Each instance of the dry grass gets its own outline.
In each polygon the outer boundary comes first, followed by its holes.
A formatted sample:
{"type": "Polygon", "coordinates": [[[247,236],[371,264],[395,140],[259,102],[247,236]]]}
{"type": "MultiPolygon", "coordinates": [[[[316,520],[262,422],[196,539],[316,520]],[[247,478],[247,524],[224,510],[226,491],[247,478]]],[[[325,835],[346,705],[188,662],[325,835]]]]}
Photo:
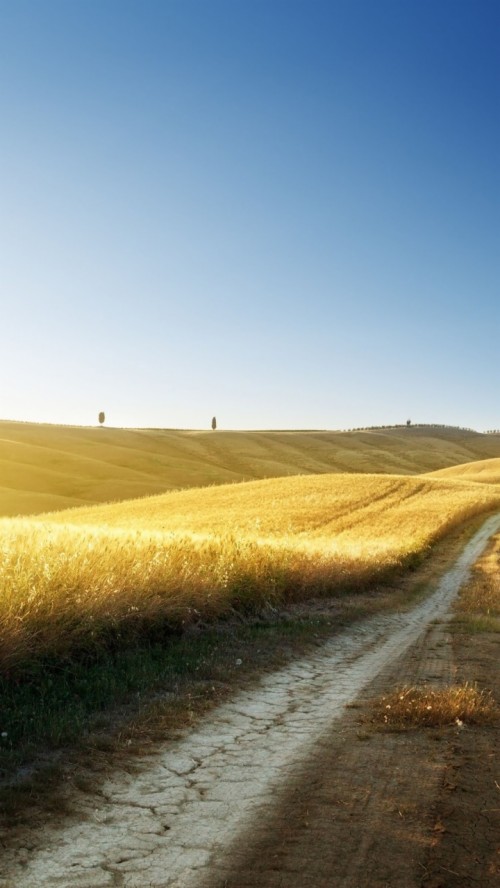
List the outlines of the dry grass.
{"type": "Polygon", "coordinates": [[[500,631],[500,533],[493,538],[487,550],[474,566],[470,580],[462,589],[455,607],[456,613],[460,620],[460,625],[474,631],[500,631]]]}
{"type": "Polygon", "coordinates": [[[499,720],[500,711],[490,692],[479,690],[474,686],[466,683],[445,688],[419,687],[403,687],[377,700],[373,707],[373,721],[378,725],[395,731],[421,727],[438,727],[452,725],[494,724],[499,720]]]}
{"type": "Polygon", "coordinates": [[[307,476],[189,491],[125,503],[44,516],[44,520],[6,518],[0,524],[0,545],[3,557],[0,566],[0,669],[13,671],[21,663],[40,656],[62,657],[76,650],[92,652],[103,646],[120,645],[165,625],[176,629],[191,621],[210,620],[236,609],[253,610],[266,604],[362,589],[416,560],[429,545],[466,520],[500,504],[500,494],[486,487],[397,476],[307,476]]]}

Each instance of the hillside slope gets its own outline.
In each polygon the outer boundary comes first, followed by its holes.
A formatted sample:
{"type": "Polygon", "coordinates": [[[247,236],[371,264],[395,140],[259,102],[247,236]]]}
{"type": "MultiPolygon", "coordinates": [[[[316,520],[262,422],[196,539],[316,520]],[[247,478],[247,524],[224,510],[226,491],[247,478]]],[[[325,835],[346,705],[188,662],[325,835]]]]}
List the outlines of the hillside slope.
{"type": "Polygon", "coordinates": [[[447,480],[461,480],[469,482],[471,481],[490,484],[500,484],[500,458],[492,458],[490,459],[475,461],[439,470],[428,474],[428,477],[433,478],[447,480]]]}
{"type": "Polygon", "coordinates": [[[405,476],[341,473],[271,479],[173,492],[149,498],[45,514],[41,518],[7,519],[0,521],[0,545],[4,556],[0,564],[0,671],[35,655],[63,656],[76,649],[94,650],[109,643],[126,644],[157,625],[182,626],[193,620],[214,618],[238,608],[255,610],[263,605],[365,589],[420,559],[431,544],[470,519],[500,507],[500,490],[497,486],[405,476]]]}
{"type": "Polygon", "coordinates": [[[304,431],[216,431],[145,430],[60,426],[2,421],[0,425],[0,515],[25,514],[154,494],[174,489],[290,475],[341,472],[416,474],[472,461],[500,457],[500,435],[489,435],[443,427],[418,427],[350,432],[304,431]]]}
{"type": "MultiPolygon", "coordinates": [[[[46,527],[60,525],[73,531],[95,529],[104,532],[115,530],[134,534],[151,533],[163,536],[165,545],[179,538],[188,538],[195,543],[220,536],[262,543],[272,540],[297,546],[332,550],[347,542],[357,550],[368,544],[372,552],[399,546],[402,538],[427,539],[431,525],[437,534],[450,524],[459,524],[467,516],[480,513],[500,505],[500,487],[418,476],[337,473],[259,480],[250,482],[176,491],[150,497],[48,513],[40,516],[46,527]]],[[[40,524],[39,519],[33,519],[34,526],[40,524]]]]}

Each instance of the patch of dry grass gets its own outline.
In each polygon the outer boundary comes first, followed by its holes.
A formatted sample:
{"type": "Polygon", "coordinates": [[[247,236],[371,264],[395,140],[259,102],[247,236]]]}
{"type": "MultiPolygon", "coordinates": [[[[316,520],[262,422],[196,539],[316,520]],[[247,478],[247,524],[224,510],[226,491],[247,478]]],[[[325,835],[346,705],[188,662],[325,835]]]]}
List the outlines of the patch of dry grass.
{"type": "Polygon", "coordinates": [[[461,591],[455,609],[457,620],[456,624],[457,628],[473,633],[490,632],[500,632],[500,535],[496,535],[484,554],[475,564],[470,578],[461,591]]]}
{"type": "Polygon", "coordinates": [[[254,610],[260,606],[362,589],[418,559],[428,546],[461,523],[500,504],[500,494],[483,486],[393,476],[334,475],[330,476],[305,476],[194,490],[117,504],[46,515],[45,520],[5,519],[0,523],[0,670],[12,671],[20,663],[39,656],[62,657],[76,650],[91,652],[108,645],[122,646],[159,626],[177,628],[194,621],[211,620],[235,609],[254,610]]]}
{"type": "Polygon", "coordinates": [[[479,690],[476,686],[466,683],[445,688],[419,687],[403,687],[376,700],[373,707],[373,722],[378,726],[397,731],[413,728],[426,727],[439,727],[452,725],[493,724],[500,719],[500,710],[489,691],[479,690]]]}

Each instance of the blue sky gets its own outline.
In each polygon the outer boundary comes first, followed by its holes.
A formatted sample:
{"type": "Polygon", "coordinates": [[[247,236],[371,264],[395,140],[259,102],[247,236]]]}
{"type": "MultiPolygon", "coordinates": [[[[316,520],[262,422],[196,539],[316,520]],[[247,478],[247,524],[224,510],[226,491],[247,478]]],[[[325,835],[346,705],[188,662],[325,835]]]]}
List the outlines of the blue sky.
{"type": "Polygon", "coordinates": [[[451,423],[482,429],[500,428],[500,267],[500,60],[500,3],[490,0],[112,0],[0,0],[0,254],[2,387],[0,417],[93,425],[103,409],[110,425],[207,428],[214,413],[221,428],[341,428],[406,421],[451,423]]]}

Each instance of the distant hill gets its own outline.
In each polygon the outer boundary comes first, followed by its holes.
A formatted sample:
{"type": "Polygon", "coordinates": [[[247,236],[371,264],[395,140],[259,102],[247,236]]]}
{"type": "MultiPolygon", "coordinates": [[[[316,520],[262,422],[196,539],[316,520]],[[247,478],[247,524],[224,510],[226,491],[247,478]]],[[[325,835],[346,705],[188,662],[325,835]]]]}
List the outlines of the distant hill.
{"type": "Polygon", "coordinates": [[[430,426],[404,427],[346,432],[310,431],[194,431],[63,426],[0,421],[0,515],[37,513],[75,506],[119,500],[165,492],[174,489],[290,475],[341,472],[416,474],[486,459],[500,458],[500,434],[483,434],[468,430],[430,426]]]}

